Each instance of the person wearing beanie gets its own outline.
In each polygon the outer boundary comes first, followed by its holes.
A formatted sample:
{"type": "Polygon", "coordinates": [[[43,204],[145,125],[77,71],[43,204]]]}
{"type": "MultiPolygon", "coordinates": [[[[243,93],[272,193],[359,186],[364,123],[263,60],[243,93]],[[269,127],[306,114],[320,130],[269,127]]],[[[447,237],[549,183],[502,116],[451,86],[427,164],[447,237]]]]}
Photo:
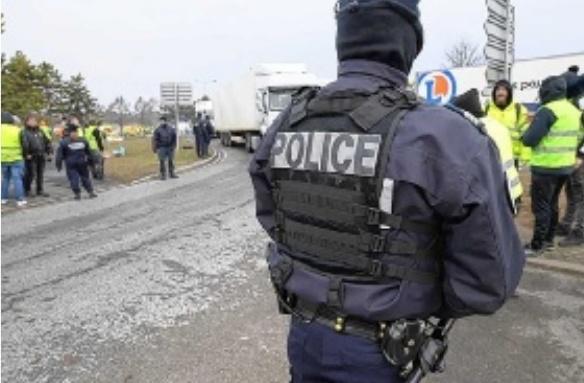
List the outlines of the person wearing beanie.
{"type": "Polygon", "coordinates": [[[513,87],[509,81],[505,80],[500,80],[495,85],[493,89],[491,99],[485,109],[488,116],[499,122],[507,128],[513,145],[513,152],[516,166],[519,170],[520,163],[528,163],[531,155],[531,150],[523,145],[520,138],[528,127],[528,112],[525,106],[514,101],[513,87]]]}
{"type": "Polygon", "coordinates": [[[507,128],[498,121],[489,116],[486,116],[482,108],[478,89],[474,88],[454,98],[451,103],[455,107],[460,109],[465,112],[470,113],[472,117],[478,119],[483,126],[486,132],[493,141],[497,147],[502,167],[506,177],[506,184],[508,185],[509,193],[515,205],[515,210],[517,214],[521,204],[521,198],[523,193],[523,189],[517,168],[514,166],[513,147],[507,128]]]}
{"type": "MultiPolygon", "coordinates": [[[[578,146],[577,155],[578,159],[576,168],[568,178],[565,189],[567,202],[567,209],[557,229],[557,235],[567,237],[558,243],[562,247],[568,247],[584,245],[584,147],[584,138],[578,146]]],[[[566,81],[568,99],[573,103],[575,107],[580,108],[580,101],[584,93],[584,88],[582,85],[583,76],[578,76],[579,70],[579,66],[572,66],[563,75],[566,81]]],[[[584,137],[584,115],[580,122],[581,130],[581,137],[584,137]]]]}
{"type": "MultiPolygon", "coordinates": [[[[522,138],[523,144],[534,149],[531,164],[532,183],[531,187],[532,211],[535,216],[535,223],[531,242],[525,246],[528,255],[533,257],[541,255],[545,251],[554,247],[554,240],[557,233],[559,217],[559,201],[562,189],[569,177],[575,170],[578,147],[581,131],[580,127],[582,114],[567,98],[567,83],[564,76],[551,76],[543,81],[539,93],[542,106],[537,112],[531,125],[522,138]]],[[[584,244],[584,232],[582,238],[584,244]]]]}
{"type": "Polygon", "coordinates": [[[291,315],[288,342],[291,382],[404,382],[407,376],[425,375],[419,369],[407,370],[410,361],[417,367],[424,340],[421,330],[435,318],[450,329],[450,319],[497,312],[517,288],[525,262],[523,249],[513,220],[513,206],[495,146],[481,128],[459,113],[440,106],[423,105],[418,96],[407,89],[408,75],[425,42],[417,0],[341,0],[336,5],[338,72],[337,80],[321,89],[303,89],[268,130],[248,167],[255,192],[257,219],[271,239],[266,252],[269,270],[280,312],[291,315]]]}
{"type": "Polygon", "coordinates": [[[81,200],[81,190],[80,183],[89,195],[90,198],[98,198],[94,191],[89,172],[89,168],[92,164],[93,158],[89,144],[86,139],[79,137],[79,126],[73,123],[68,123],[66,130],[70,133],[60,142],[56,158],[56,165],[59,172],[62,170],[63,162],[65,163],[66,171],[75,200],[81,200]]]}

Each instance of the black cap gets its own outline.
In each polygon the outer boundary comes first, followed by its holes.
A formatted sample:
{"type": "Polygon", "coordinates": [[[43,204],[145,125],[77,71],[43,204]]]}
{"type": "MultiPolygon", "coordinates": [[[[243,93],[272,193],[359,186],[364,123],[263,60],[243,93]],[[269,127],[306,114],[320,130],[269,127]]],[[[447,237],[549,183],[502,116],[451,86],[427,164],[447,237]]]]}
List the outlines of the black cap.
{"type": "Polygon", "coordinates": [[[13,115],[8,112],[2,111],[1,114],[1,123],[4,124],[14,124],[15,122],[13,115]]]}

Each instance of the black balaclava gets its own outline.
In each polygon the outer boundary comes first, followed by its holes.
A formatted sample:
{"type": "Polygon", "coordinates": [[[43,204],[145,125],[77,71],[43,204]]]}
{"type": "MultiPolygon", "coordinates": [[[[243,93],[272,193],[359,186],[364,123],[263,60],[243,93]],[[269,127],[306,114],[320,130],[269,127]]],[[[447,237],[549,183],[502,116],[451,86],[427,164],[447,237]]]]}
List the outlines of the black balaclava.
{"type": "Polygon", "coordinates": [[[336,47],[339,62],[354,59],[361,59],[383,63],[408,74],[411,70],[414,60],[421,51],[423,46],[423,30],[419,20],[418,0],[346,0],[338,2],[336,47]]]}
{"type": "Polygon", "coordinates": [[[505,88],[508,92],[508,98],[505,105],[502,106],[498,105],[497,106],[503,109],[507,108],[513,101],[513,88],[511,84],[508,80],[499,80],[495,85],[492,92],[492,99],[495,104],[496,104],[496,97],[495,97],[497,90],[501,87],[505,88]]]}

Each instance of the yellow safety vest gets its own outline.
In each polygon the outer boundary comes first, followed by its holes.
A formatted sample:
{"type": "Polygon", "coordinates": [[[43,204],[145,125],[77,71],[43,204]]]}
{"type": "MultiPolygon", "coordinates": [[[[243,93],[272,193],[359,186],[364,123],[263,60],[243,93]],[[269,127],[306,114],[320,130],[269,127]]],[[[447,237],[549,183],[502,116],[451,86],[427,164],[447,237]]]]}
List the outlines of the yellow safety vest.
{"type": "Polygon", "coordinates": [[[40,126],[40,130],[42,131],[49,141],[52,141],[52,133],[51,129],[48,126],[44,125],[42,126],[40,126]]]}
{"type": "Polygon", "coordinates": [[[99,147],[96,139],[94,135],[94,131],[99,128],[95,126],[90,126],[83,130],[83,136],[89,144],[90,150],[94,151],[98,151],[99,147]]]}
{"type": "Polygon", "coordinates": [[[22,146],[21,141],[21,128],[13,124],[1,124],[1,151],[0,155],[2,163],[11,163],[21,161],[23,160],[22,146]]]}
{"type": "Polygon", "coordinates": [[[512,103],[504,109],[500,109],[492,100],[486,107],[487,115],[506,127],[512,142],[513,157],[524,162],[529,162],[531,155],[531,149],[523,145],[521,141],[521,137],[525,132],[528,126],[528,121],[527,110],[523,105],[514,102],[512,103]]]}
{"type": "Polygon", "coordinates": [[[495,143],[499,152],[500,158],[504,172],[506,176],[507,187],[511,202],[515,210],[516,210],[515,202],[523,195],[523,189],[515,163],[513,155],[513,145],[508,133],[508,129],[496,120],[488,116],[482,120],[482,121],[489,136],[495,143]]]}
{"type": "Polygon", "coordinates": [[[581,120],[582,112],[566,99],[550,102],[542,107],[551,110],[556,117],[556,121],[547,134],[533,150],[533,157],[530,165],[537,167],[555,169],[573,166],[576,164],[576,154],[581,134],[581,120]]]}

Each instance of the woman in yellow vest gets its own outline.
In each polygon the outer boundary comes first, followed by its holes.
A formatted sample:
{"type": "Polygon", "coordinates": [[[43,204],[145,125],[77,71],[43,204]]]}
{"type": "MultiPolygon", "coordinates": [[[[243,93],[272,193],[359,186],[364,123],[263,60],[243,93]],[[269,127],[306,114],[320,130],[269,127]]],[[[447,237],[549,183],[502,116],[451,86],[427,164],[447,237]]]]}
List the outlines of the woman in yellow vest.
{"type": "Polygon", "coordinates": [[[554,240],[559,219],[559,199],[562,189],[568,178],[573,173],[576,163],[576,155],[579,141],[581,113],[567,98],[567,86],[565,78],[561,76],[553,76],[544,80],[540,89],[540,99],[543,105],[538,111],[532,124],[522,138],[524,145],[534,148],[531,163],[532,185],[531,189],[532,205],[532,210],[535,217],[535,224],[532,242],[526,246],[526,252],[528,256],[537,256],[543,251],[554,246],[554,240]]]}
{"type": "Polygon", "coordinates": [[[503,170],[506,176],[507,188],[510,203],[512,204],[515,212],[517,213],[523,190],[517,169],[514,162],[512,142],[508,132],[507,128],[494,119],[488,116],[486,118],[481,106],[479,93],[477,89],[472,89],[467,92],[459,96],[451,102],[454,106],[470,114],[467,118],[472,119],[480,119],[475,122],[482,124],[486,132],[496,145],[498,150],[503,170]]]}
{"type": "Polygon", "coordinates": [[[24,194],[23,180],[24,172],[23,149],[23,138],[22,129],[16,124],[12,114],[5,112],[1,112],[1,126],[0,130],[1,136],[1,150],[0,154],[1,158],[2,177],[1,198],[2,205],[8,204],[8,198],[10,183],[14,183],[15,196],[18,207],[23,207],[27,204],[24,194]]]}
{"type": "Polygon", "coordinates": [[[531,150],[522,144],[521,138],[528,126],[528,111],[522,104],[514,102],[513,89],[509,81],[505,80],[501,80],[494,85],[491,101],[487,104],[486,109],[487,116],[497,121],[506,127],[510,136],[512,143],[513,157],[518,168],[520,162],[525,163],[529,162],[531,154],[531,150]]]}

